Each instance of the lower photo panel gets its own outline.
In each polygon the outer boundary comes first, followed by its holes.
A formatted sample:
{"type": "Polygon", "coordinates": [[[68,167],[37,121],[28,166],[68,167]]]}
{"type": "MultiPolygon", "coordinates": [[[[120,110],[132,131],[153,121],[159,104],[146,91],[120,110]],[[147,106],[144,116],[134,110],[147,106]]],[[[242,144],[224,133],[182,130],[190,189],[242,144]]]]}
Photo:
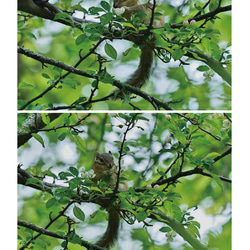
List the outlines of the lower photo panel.
{"type": "Polygon", "coordinates": [[[18,113],[18,249],[50,249],[54,250],[65,249],[79,250],[86,249],[142,250],[157,249],[208,249],[231,250],[231,212],[232,208],[231,193],[232,172],[231,163],[231,155],[232,143],[231,139],[232,117],[230,113],[84,113],[18,113]]]}

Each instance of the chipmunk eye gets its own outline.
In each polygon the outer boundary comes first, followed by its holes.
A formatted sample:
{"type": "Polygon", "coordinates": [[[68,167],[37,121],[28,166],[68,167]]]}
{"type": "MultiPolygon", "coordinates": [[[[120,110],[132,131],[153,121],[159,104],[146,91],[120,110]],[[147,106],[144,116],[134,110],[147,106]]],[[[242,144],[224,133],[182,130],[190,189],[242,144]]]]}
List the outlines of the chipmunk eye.
{"type": "Polygon", "coordinates": [[[100,162],[103,163],[105,161],[101,158],[100,157],[100,162]]]}

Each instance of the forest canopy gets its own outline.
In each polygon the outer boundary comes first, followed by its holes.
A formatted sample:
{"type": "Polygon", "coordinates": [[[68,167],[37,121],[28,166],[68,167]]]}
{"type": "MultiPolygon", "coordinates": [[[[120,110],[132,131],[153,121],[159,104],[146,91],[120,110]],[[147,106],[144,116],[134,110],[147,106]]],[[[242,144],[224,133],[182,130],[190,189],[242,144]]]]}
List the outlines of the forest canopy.
{"type": "Polygon", "coordinates": [[[226,250],[231,249],[231,129],[232,120],[230,113],[208,114],[187,114],[175,113],[167,114],[157,113],[151,114],[129,113],[94,113],[90,114],[80,113],[52,113],[32,114],[20,113],[18,117],[18,143],[19,219],[18,247],[23,250],[32,247],[37,249],[84,249],[83,246],[98,249],[93,243],[105,231],[107,211],[96,204],[96,198],[103,199],[119,200],[118,208],[122,221],[117,245],[115,249],[194,249],[215,249],[226,250]],[[112,151],[119,174],[119,182],[128,181],[128,191],[114,193],[103,181],[95,185],[88,176],[97,151],[102,153],[112,151]]]}
{"type": "Polygon", "coordinates": [[[157,1],[157,9],[153,12],[156,19],[163,15],[165,25],[159,28],[146,27],[140,20],[142,15],[139,13],[128,20],[112,11],[113,1],[70,1],[62,0],[56,1],[18,0],[18,110],[108,110],[133,109],[152,110],[156,109],[175,110],[230,110],[231,103],[231,0],[157,1]],[[131,37],[142,36],[146,39],[154,34],[156,38],[153,50],[155,59],[148,83],[140,89],[124,84],[137,67],[139,63],[140,47],[131,41],[131,37]],[[118,88],[124,92],[123,100],[114,98],[113,92],[118,88]]]}

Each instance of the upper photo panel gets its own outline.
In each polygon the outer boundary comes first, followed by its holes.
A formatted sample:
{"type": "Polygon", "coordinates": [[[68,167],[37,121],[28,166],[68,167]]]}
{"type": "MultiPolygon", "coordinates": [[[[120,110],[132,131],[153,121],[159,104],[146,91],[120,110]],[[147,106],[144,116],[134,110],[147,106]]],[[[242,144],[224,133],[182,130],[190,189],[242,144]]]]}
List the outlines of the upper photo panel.
{"type": "Polygon", "coordinates": [[[231,110],[231,0],[131,0],[97,1],[93,0],[18,0],[18,110],[231,110]]]}

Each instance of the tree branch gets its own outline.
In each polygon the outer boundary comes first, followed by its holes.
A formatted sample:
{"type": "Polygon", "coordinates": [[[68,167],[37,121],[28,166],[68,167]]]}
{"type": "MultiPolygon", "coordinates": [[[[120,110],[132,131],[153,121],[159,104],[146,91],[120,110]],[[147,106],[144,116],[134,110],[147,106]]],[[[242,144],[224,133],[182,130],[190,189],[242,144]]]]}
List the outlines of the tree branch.
{"type": "Polygon", "coordinates": [[[181,236],[183,237],[183,239],[187,241],[194,249],[199,250],[207,250],[209,249],[205,246],[198,240],[187,230],[184,227],[180,222],[167,215],[163,214],[159,212],[152,212],[149,217],[158,221],[161,221],[166,223],[167,224],[181,236]]]}
{"type": "MultiPolygon", "coordinates": [[[[97,23],[92,21],[71,17],[73,22],[74,23],[66,22],[66,21],[62,19],[54,20],[55,14],[56,13],[63,12],[62,10],[51,4],[47,3],[47,8],[42,7],[36,4],[35,4],[33,0],[18,0],[18,10],[47,19],[51,20],[67,25],[74,27],[79,26],[79,24],[86,23],[97,23]],[[54,9],[56,11],[50,11],[54,9]]],[[[224,12],[231,11],[232,9],[232,5],[227,5],[229,6],[220,7],[212,11],[202,15],[195,16],[191,18],[188,19],[188,21],[194,20],[196,21],[200,21],[209,18],[213,17],[217,14],[224,12]]],[[[184,22],[181,22],[177,23],[169,24],[171,28],[179,28],[182,23],[184,22]]]]}
{"type": "MultiPolygon", "coordinates": [[[[174,183],[180,178],[197,174],[213,178],[213,177],[210,173],[203,171],[202,165],[201,167],[198,166],[193,169],[185,171],[179,171],[177,174],[164,179],[161,177],[156,181],[150,184],[153,188],[156,185],[162,186],[160,185],[162,185],[174,183]]],[[[228,149],[228,150],[219,156],[218,156],[213,159],[214,163],[226,156],[226,155],[231,154],[231,148],[228,149]]],[[[221,180],[228,183],[232,183],[232,180],[222,176],[218,176],[221,180]]],[[[142,192],[145,190],[146,186],[142,187],[135,188],[133,189],[137,192],[142,192]]],[[[180,156],[178,154],[176,161],[180,156]]],[[[172,168],[172,163],[171,166],[172,168]]]]}
{"type": "Polygon", "coordinates": [[[217,137],[219,136],[214,135],[210,132],[200,126],[195,122],[197,121],[194,121],[185,115],[186,114],[177,113],[179,117],[180,116],[184,118],[189,121],[192,125],[198,125],[198,127],[199,129],[213,138],[218,141],[221,141],[221,138],[217,137]]]}
{"type": "Polygon", "coordinates": [[[126,139],[127,134],[135,125],[134,123],[137,115],[139,114],[135,113],[132,118],[129,122],[127,122],[126,126],[127,126],[126,130],[123,135],[123,138],[119,152],[118,167],[117,179],[116,184],[114,191],[114,193],[117,193],[119,185],[120,174],[121,170],[121,162],[123,155],[124,157],[123,152],[123,150],[126,139]]]}
{"type": "Polygon", "coordinates": [[[53,232],[43,228],[35,225],[31,223],[21,220],[18,220],[18,225],[23,227],[28,228],[32,230],[41,234],[42,234],[52,237],[59,239],[66,239],[66,237],[65,236],[61,236],[53,232]]]}
{"type": "Polygon", "coordinates": [[[75,73],[75,74],[90,78],[95,78],[95,77],[89,74],[84,71],[70,65],[64,63],[58,60],[56,60],[52,58],[46,57],[40,54],[34,52],[28,49],[23,48],[18,46],[18,53],[22,54],[26,56],[34,59],[41,62],[42,64],[46,64],[46,63],[60,68],[65,70],[71,73],[75,73]]]}
{"type": "Polygon", "coordinates": [[[232,79],[231,78],[231,74],[227,69],[222,66],[222,63],[209,55],[198,51],[193,49],[189,49],[189,52],[186,53],[186,56],[190,57],[194,59],[199,60],[205,63],[213,70],[219,75],[231,86],[232,79]],[[194,54],[197,55],[197,56],[192,55],[194,54]],[[197,58],[198,55],[199,58],[197,58]]]}
{"type": "MultiPolygon", "coordinates": [[[[84,71],[77,68],[54,59],[43,56],[28,49],[23,49],[25,48],[18,47],[18,52],[39,61],[44,64],[45,63],[53,65],[65,70],[71,73],[86,77],[93,79],[95,79],[98,77],[90,75],[84,71]]],[[[147,94],[147,93],[142,91],[138,88],[120,82],[116,80],[113,80],[112,84],[117,87],[121,90],[126,90],[130,92],[140,96],[144,99],[146,100],[154,106],[157,105],[157,109],[163,108],[166,110],[172,110],[172,108],[167,103],[160,100],[147,94]]],[[[44,91],[39,95],[31,100],[22,107],[20,108],[24,110],[27,106],[29,104],[40,98],[47,93],[56,86],[54,85],[56,84],[52,84],[44,91]]],[[[111,94],[104,98],[109,98],[111,97],[115,94],[111,94]]],[[[91,103],[96,102],[95,100],[91,100],[91,103]]],[[[90,102],[86,102],[87,105],[90,102]]]]}
{"type": "MultiPolygon", "coordinates": [[[[40,233],[37,235],[44,235],[55,238],[63,240],[68,240],[70,243],[70,237],[69,239],[68,235],[62,236],[59,235],[54,232],[41,227],[37,226],[33,224],[22,220],[18,220],[18,225],[23,227],[28,228],[34,231],[40,233]]],[[[89,249],[98,250],[106,250],[107,248],[100,247],[96,245],[95,245],[83,240],[81,240],[81,244],[80,245],[85,247],[89,249]]],[[[21,249],[19,250],[24,249],[28,246],[26,243],[26,245],[20,248],[21,249]]],[[[73,242],[73,243],[77,244],[74,242],[73,242]]],[[[34,240],[33,238],[32,240],[34,240]]]]}
{"type": "Polygon", "coordinates": [[[59,8],[54,5],[50,4],[48,1],[34,0],[18,0],[18,10],[21,11],[43,18],[47,19],[67,25],[73,27],[77,27],[81,28],[81,24],[84,23],[93,23],[95,22],[89,20],[81,19],[71,16],[69,16],[69,20],[63,19],[54,19],[57,13],[63,13],[63,11],[59,8]]]}
{"type": "MultiPolygon", "coordinates": [[[[232,5],[227,5],[229,6],[220,7],[212,11],[205,14],[192,17],[186,20],[190,21],[189,22],[193,20],[198,21],[196,22],[201,21],[205,19],[214,17],[217,14],[224,12],[231,11],[232,9],[232,5]]],[[[179,22],[177,23],[169,24],[171,28],[179,28],[183,23],[184,22],[179,22]]]]}
{"type": "MultiPolygon", "coordinates": [[[[47,125],[43,122],[42,117],[40,113],[34,113],[28,117],[24,123],[22,128],[18,130],[18,147],[22,146],[25,143],[32,137],[31,133],[35,133],[40,129],[41,129],[47,125]]],[[[49,113],[48,115],[50,119],[50,121],[52,121],[58,118],[62,113],[49,113]]]]}

